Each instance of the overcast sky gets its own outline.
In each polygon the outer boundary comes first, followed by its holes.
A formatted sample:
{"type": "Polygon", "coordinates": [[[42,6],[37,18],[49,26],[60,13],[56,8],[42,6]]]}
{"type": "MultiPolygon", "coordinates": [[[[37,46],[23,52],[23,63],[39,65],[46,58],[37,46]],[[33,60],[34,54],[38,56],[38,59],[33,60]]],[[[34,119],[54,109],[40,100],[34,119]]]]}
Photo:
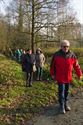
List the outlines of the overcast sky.
{"type": "Polygon", "coordinates": [[[82,24],[83,24],[83,0],[71,0],[73,5],[73,7],[75,10],[77,14],[77,18],[79,19],[82,24]]]}
{"type": "MultiPolygon", "coordinates": [[[[83,25],[83,0],[71,0],[72,5],[77,14],[77,17],[81,24],[82,23],[83,25]]],[[[9,2],[11,2],[11,0],[4,0],[4,2],[1,2],[0,7],[0,11],[3,12],[4,12],[5,6],[8,6],[9,2]]]]}

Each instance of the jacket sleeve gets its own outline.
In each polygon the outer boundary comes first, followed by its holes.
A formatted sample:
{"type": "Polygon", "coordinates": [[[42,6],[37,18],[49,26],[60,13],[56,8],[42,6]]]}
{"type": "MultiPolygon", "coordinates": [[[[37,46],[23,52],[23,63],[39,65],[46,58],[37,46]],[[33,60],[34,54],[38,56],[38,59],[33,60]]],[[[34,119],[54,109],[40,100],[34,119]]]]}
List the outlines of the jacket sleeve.
{"type": "Polygon", "coordinates": [[[81,75],[82,77],[82,71],[79,64],[78,65],[78,60],[76,58],[73,66],[76,73],[79,79],[80,77],[81,75]]]}
{"type": "Polygon", "coordinates": [[[22,65],[22,71],[25,71],[26,69],[25,62],[26,64],[26,59],[24,53],[22,56],[22,63],[21,61],[22,65]]]}
{"type": "Polygon", "coordinates": [[[36,63],[35,54],[32,54],[31,57],[31,64],[35,64],[36,63]]]}
{"type": "Polygon", "coordinates": [[[54,78],[56,73],[55,64],[55,56],[53,55],[50,67],[50,73],[52,78],[54,78]]]}

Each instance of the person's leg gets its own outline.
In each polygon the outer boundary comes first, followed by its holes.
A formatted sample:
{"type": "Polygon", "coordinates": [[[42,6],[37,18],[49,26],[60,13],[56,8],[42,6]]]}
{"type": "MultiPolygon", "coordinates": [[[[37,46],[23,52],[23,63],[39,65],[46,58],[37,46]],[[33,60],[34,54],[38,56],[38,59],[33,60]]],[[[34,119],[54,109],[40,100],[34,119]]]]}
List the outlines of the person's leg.
{"type": "Polygon", "coordinates": [[[26,72],[26,86],[28,86],[29,82],[29,74],[30,73],[26,72]]]}
{"type": "Polygon", "coordinates": [[[33,72],[30,72],[29,75],[29,80],[28,78],[29,84],[29,86],[32,86],[33,76],[33,72]]]}
{"type": "Polygon", "coordinates": [[[40,68],[41,67],[37,67],[37,72],[36,70],[37,76],[37,80],[39,80],[40,68]]]}
{"type": "Polygon", "coordinates": [[[71,109],[68,104],[68,100],[69,96],[68,97],[69,93],[69,83],[67,84],[65,84],[65,94],[64,92],[65,98],[65,109],[66,111],[70,111],[71,109]]]}
{"type": "Polygon", "coordinates": [[[58,96],[60,107],[61,112],[64,113],[65,113],[65,109],[64,105],[65,101],[64,102],[65,98],[64,93],[65,89],[65,85],[60,83],[58,83],[58,96]]]}
{"type": "Polygon", "coordinates": [[[42,80],[42,77],[43,69],[44,68],[40,67],[39,78],[39,80],[42,80]]]}

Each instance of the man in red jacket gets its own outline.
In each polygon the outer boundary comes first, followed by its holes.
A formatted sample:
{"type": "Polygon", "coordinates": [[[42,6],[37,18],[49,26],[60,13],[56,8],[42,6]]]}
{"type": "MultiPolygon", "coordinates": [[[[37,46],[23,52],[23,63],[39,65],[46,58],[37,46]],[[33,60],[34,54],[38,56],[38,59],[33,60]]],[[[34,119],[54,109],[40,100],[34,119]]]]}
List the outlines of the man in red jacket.
{"type": "Polygon", "coordinates": [[[67,112],[65,111],[70,111],[71,109],[68,105],[68,96],[69,86],[72,80],[72,73],[73,67],[79,79],[83,78],[82,77],[82,72],[80,67],[78,63],[78,61],[74,53],[69,50],[70,44],[71,43],[67,40],[63,40],[61,43],[61,49],[56,52],[53,56],[51,63],[50,72],[52,78],[58,82],[58,95],[60,107],[60,111],[63,113],[67,112]]]}

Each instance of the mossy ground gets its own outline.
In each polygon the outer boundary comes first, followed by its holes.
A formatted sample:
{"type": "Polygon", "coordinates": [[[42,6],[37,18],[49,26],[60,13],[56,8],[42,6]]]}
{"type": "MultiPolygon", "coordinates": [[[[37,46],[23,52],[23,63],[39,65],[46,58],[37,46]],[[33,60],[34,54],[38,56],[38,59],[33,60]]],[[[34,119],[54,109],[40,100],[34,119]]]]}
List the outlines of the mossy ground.
{"type": "MultiPolygon", "coordinates": [[[[44,69],[44,81],[40,82],[38,81],[34,81],[32,87],[26,87],[25,85],[25,81],[24,74],[21,69],[21,65],[10,59],[4,56],[0,56],[0,125],[9,125],[13,124],[15,125],[19,125],[22,123],[23,123],[29,119],[35,114],[38,113],[44,109],[44,107],[48,106],[54,103],[56,103],[57,99],[57,84],[56,84],[51,80],[49,72],[49,64],[46,64],[46,65],[44,69]]],[[[72,92],[72,94],[76,92],[76,88],[80,88],[83,84],[83,82],[76,79],[76,75],[74,73],[73,75],[73,87],[71,88],[70,93],[72,92]]],[[[79,58],[81,66],[82,66],[83,60],[81,56],[79,58]]]]}

